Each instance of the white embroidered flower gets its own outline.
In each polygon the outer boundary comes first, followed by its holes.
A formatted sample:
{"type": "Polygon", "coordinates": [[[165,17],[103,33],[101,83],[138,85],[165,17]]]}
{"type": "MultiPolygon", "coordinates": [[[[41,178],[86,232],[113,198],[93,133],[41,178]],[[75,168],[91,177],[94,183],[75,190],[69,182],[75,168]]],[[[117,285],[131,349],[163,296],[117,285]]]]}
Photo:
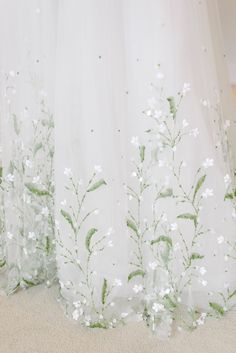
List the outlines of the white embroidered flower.
{"type": "Polygon", "coordinates": [[[170,288],[162,289],[164,288],[162,288],[159,293],[159,295],[162,299],[165,295],[167,295],[171,292],[170,288]]]}
{"type": "Polygon", "coordinates": [[[207,280],[201,280],[199,281],[203,286],[207,286],[208,283],[207,280]]]}
{"type": "Polygon", "coordinates": [[[117,287],[122,286],[122,281],[119,279],[115,279],[113,283],[113,286],[117,287]]]}
{"type": "Polygon", "coordinates": [[[102,167],[99,165],[95,165],[94,168],[95,172],[100,173],[102,172],[102,167]]]}
{"type": "Polygon", "coordinates": [[[6,177],[7,178],[5,178],[7,182],[13,182],[14,180],[14,175],[9,173],[6,177]]]}
{"type": "Polygon", "coordinates": [[[28,238],[31,239],[35,239],[36,237],[35,233],[33,232],[29,232],[28,234],[28,238]]]}
{"type": "Polygon", "coordinates": [[[46,217],[48,217],[49,213],[49,211],[48,207],[43,207],[41,211],[41,214],[46,217]]]}
{"type": "Polygon", "coordinates": [[[113,247],[114,245],[112,240],[109,240],[107,244],[108,247],[113,247]]]}
{"type": "Polygon", "coordinates": [[[149,266],[152,270],[155,270],[156,269],[158,264],[156,263],[158,262],[151,262],[150,261],[149,266]]]}
{"type": "Polygon", "coordinates": [[[7,238],[11,240],[12,238],[13,240],[13,234],[9,232],[7,232],[7,238]]]}
{"type": "Polygon", "coordinates": [[[64,206],[68,205],[67,204],[67,201],[64,199],[65,200],[61,201],[61,205],[64,206]]]}
{"type": "Polygon", "coordinates": [[[170,226],[171,231],[174,231],[178,229],[178,224],[176,223],[172,223],[170,226]]]}
{"type": "Polygon", "coordinates": [[[206,267],[201,267],[199,268],[199,272],[201,275],[205,275],[207,271],[205,268],[206,267]]]}
{"type": "Polygon", "coordinates": [[[224,181],[226,188],[231,184],[231,179],[229,175],[230,174],[226,174],[224,177],[224,181]]]}
{"type": "Polygon", "coordinates": [[[72,177],[72,172],[70,168],[65,168],[64,171],[64,175],[66,175],[68,177],[72,177]]]}
{"type": "Polygon", "coordinates": [[[218,238],[217,236],[217,240],[218,244],[222,244],[224,241],[224,237],[223,236],[219,236],[218,238]]]}
{"type": "Polygon", "coordinates": [[[210,196],[213,196],[214,195],[213,190],[213,189],[206,188],[204,192],[202,193],[202,197],[206,199],[207,198],[210,196]]]}
{"type": "Polygon", "coordinates": [[[135,286],[134,284],[133,290],[136,294],[143,291],[144,288],[143,287],[140,283],[139,286],[137,283],[135,286]]]}
{"type": "Polygon", "coordinates": [[[78,320],[80,316],[79,311],[78,309],[75,309],[72,314],[73,319],[77,321],[78,320]]]}
{"type": "Polygon", "coordinates": [[[187,120],[185,118],[182,122],[182,124],[183,128],[184,128],[188,126],[189,126],[189,124],[187,120]]]}
{"type": "Polygon", "coordinates": [[[224,130],[227,130],[230,126],[231,125],[230,120],[226,120],[223,127],[224,127],[224,130]]]}
{"type": "Polygon", "coordinates": [[[158,119],[162,116],[163,112],[160,110],[157,111],[156,109],[154,112],[154,116],[157,120],[158,119]]]}
{"type": "Polygon", "coordinates": [[[114,231],[113,227],[109,227],[106,233],[107,237],[108,236],[114,233],[114,231]]]}
{"type": "Polygon", "coordinates": [[[32,168],[33,164],[28,158],[25,162],[25,166],[29,168],[30,170],[32,168]]]}
{"type": "Polygon", "coordinates": [[[213,166],[214,164],[214,160],[210,158],[206,158],[206,160],[202,163],[204,164],[202,164],[204,168],[208,168],[213,166]]]}
{"type": "Polygon", "coordinates": [[[131,139],[131,145],[132,143],[135,147],[139,147],[140,144],[139,139],[137,136],[133,136],[131,139]]]}
{"type": "Polygon", "coordinates": [[[182,90],[182,95],[184,96],[190,91],[191,87],[190,88],[190,83],[184,83],[182,90]]]}
{"type": "Polygon", "coordinates": [[[36,184],[40,182],[40,176],[35,176],[34,178],[33,176],[32,183],[35,184],[36,184]]]}
{"type": "Polygon", "coordinates": [[[99,209],[95,209],[93,213],[96,215],[97,215],[101,212],[100,211],[99,209]]]}
{"type": "Polygon", "coordinates": [[[152,310],[156,312],[157,313],[164,310],[164,305],[159,303],[153,303],[152,310]]]}
{"type": "Polygon", "coordinates": [[[146,115],[146,116],[150,117],[152,115],[152,111],[153,110],[149,109],[148,110],[147,109],[145,113],[146,115]]]}
{"type": "Polygon", "coordinates": [[[128,313],[127,312],[123,312],[122,314],[121,312],[121,318],[123,318],[123,319],[128,316],[128,313]]]}
{"type": "Polygon", "coordinates": [[[195,128],[191,130],[189,134],[189,136],[193,136],[195,138],[199,135],[199,131],[198,128],[195,128]]]}
{"type": "Polygon", "coordinates": [[[210,103],[208,99],[201,99],[201,101],[200,101],[203,106],[205,107],[209,107],[210,105],[210,103]]]}
{"type": "Polygon", "coordinates": [[[81,302],[79,301],[74,301],[73,304],[75,307],[76,308],[80,307],[81,306],[81,302]]]}

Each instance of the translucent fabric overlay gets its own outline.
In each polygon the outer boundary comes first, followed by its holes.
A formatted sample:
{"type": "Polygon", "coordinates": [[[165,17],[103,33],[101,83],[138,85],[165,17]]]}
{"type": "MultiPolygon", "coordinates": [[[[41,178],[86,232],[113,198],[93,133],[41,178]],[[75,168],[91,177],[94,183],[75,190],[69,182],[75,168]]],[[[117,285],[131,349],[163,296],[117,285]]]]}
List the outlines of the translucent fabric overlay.
{"type": "Polygon", "coordinates": [[[235,306],[236,290],[235,272],[236,244],[235,232],[236,204],[234,153],[231,144],[235,129],[234,112],[221,43],[216,1],[175,0],[75,1],[25,1],[23,6],[15,1],[1,0],[1,93],[1,232],[0,245],[1,289],[7,294],[44,282],[49,285],[58,280],[61,300],[68,316],[86,327],[108,329],[131,320],[144,321],[161,339],[170,336],[173,327],[192,330],[205,323],[208,317],[222,317],[235,306]]]}

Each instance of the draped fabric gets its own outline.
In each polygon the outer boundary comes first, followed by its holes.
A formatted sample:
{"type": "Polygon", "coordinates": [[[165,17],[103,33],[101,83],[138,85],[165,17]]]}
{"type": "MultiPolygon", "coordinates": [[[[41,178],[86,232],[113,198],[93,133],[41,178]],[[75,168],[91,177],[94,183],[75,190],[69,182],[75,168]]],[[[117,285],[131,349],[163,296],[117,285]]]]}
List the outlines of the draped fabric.
{"type": "Polygon", "coordinates": [[[152,330],[162,338],[169,336],[173,327],[193,329],[204,323],[208,317],[225,315],[235,304],[236,289],[235,270],[236,247],[235,226],[235,192],[234,155],[231,146],[235,128],[234,105],[232,101],[224,59],[216,1],[177,0],[106,0],[96,1],[34,0],[28,1],[0,0],[1,48],[0,60],[1,66],[1,223],[0,258],[2,291],[8,294],[45,282],[48,286],[59,281],[60,298],[69,317],[90,328],[110,328],[131,320],[145,321],[152,330]]]}

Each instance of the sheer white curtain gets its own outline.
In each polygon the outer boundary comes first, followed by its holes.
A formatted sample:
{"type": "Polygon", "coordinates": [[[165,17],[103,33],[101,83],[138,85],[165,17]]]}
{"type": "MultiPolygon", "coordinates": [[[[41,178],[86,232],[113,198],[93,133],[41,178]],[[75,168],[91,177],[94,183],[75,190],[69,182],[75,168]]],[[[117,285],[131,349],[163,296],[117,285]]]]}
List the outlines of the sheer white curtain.
{"type": "Polygon", "coordinates": [[[3,262],[8,276],[8,290],[33,285],[45,280],[50,284],[54,277],[54,243],[56,242],[57,276],[60,282],[61,296],[69,315],[89,327],[114,327],[120,322],[133,318],[145,320],[150,327],[162,337],[170,334],[174,319],[181,327],[193,328],[205,322],[207,316],[221,316],[234,305],[235,285],[235,221],[234,158],[230,145],[234,127],[234,111],[224,61],[216,2],[188,0],[140,0],[62,1],[28,1],[21,3],[14,1],[1,1],[2,71],[2,99],[4,108],[1,115],[3,155],[3,212],[4,223],[2,239],[3,262]],[[17,141],[26,145],[23,154],[14,155],[17,141]],[[22,121],[22,132],[18,132],[16,123],[18,115],[22,121]],[[39,135],[35,136],[35,127],[41,124],[39,135]],[[25,166],[19,175],[18,161],[25,166]],[[9,286],[9,276],[15,280],[9,286]],[[55,242],[53,228],[55,214],[55,242]],[[37,78],[37,84],[28,77],[37,78]],[[21,112],[27,106],[27,114],[21,112]],[[33,121],[33,129],[27,126],[33,121]],[[23,69],[23,76],[17,75],[23,69]]]}

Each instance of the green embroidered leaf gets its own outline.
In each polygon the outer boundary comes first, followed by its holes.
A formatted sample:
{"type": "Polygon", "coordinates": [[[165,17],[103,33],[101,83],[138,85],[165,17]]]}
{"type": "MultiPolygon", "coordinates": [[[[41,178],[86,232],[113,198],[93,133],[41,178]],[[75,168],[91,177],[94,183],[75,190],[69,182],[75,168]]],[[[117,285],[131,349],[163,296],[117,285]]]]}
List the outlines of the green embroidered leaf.
{"type": "Polygon", "coordinates": [[[160,193],[158,197],[159,198],[171,197],[173,194],[173,190],[170,188],[166,189],[165,191],[161,192],[160,193]]]}
{"type": "Polygon", "coordinates": [[[19,136],[20,130],[18,123],[17,118],[15,114],[13,114],[13,118],[14,130],[17,136],[18,134],[19,136]]]}
{"type": "Polygon", "coordinates": [[[28,287],[32,287],[38,285],[38,283],[35,283],[29,280],[23,278],[22,280],[28,287]]]}
{"type": "Polygon", "coordinates": [[[138,235],[138,228],[137,227],[133,221],[129,219],[127,219],[127,226],[131,229],[138,235]]]}
{"type": "Polygon", "coordinates": [[[165,295],[164,300],[165,298],[165,307],[169,309],[173,309],[177,307],[177,305],[174,301],[169,295],[165,295]]]}
{"type": "Polygon", "coordinates": [[[176,118],[177,110],[175,102],[175,99],[172,95],[171,97],[168,97],[167,100],[169,103],[169,107],[171,115],[172,114],[174,120],[176,118]]]}
{"type": "Polygon", "coordinates": [[[39,143],[38,143],[35,145],[33,154],[35,157],[37,153],[43,146],[41,142],[39,143]]]}
{"type": "Polygon", "coordinates": [[[103,185],[107,185],[105,181],[106,180],[101,179],[100,180],[94,183],[87,191],[88,192],[89,192],[93,191],[97,189],[103,185]]]}
{"type": "Polygon", "coordinates": [[[25,185],[30,192],[38,196],[51,196],[49,192],[49,191],[42,189],[37,188],[35,185],[36,184],[30,183],[26,183],[25,185]]]}
{"type": "Polygon", "coordinates": [[[6,260],[5,259],[1,259],[0,262],[0,268],[3,268],[6,264],[6,260]]]}
{"type": "Polygon", "coordinates": [[[50,237],[48,236],[45,237],[46,242],[45,247],[46,254],[49,255],[51,248],[51,244],[50,237]]]}
{"type": "Polygon", "coordinates": [[[194,201],[197,194],[197,193],[203,184],[206,178],[206,175],[203,175],[198,181],[195,188],[193,196],[193,201],[194,201]]]}
{"type": "Polygon", "coordinates": [[[131,272],[128,276],[128,281],[129,281],[133,278],[137,276],[141,276],[144,277],[145,273],[143,270],[138,270],[131,272]]]}
{"type": "Polygon", "coordinates": [[[236,290],[234,290],[228,297],[228,299],[230,299],[234,296],[236,296],[236,290]]]}
{"type": "Polygon", "coordinates": [[[192,220],[194,222],[195,228],[197,225],[197,219],[196,215],[188,213],[186,213],[184,214],[178,215],[177,218],[182,219],[192,220]]]}
{"type": "Polygon", "coordinates": [[[222,306],[217,303],[213,302],[209,302],[209,306],[216,312],[222,316],[226,313],[225,312],[222,306]]]}
{"type": "Polygon", "coordinates": [[[106,325],[98,322],[93,322],[95,323],[92,323],[88,326],[91,328],[96,328],[107,329],[106,325]]]}
{"type": "Polygon", "coordinates": [[[107,291],[107,281],[105,278],[103,282],[102,291],[101,300],[103,305],[104,305],[106,301],[107,291]]]}
{"type": "Polygon", "coordinates": [[[145,146],[143,145],[141,146],[139,146],[140,159],[142,163],[143,162],[145,158],[145,146]]]}
{"type": "Polygon", "coordinates": [[[70,225],[74,232],[76,231],[76,230],[71,217],[70,214],[62,209],[60,210],[62,211],[60,211],[62,215],[65,219],[70,225]]]}
{"type": "Polygon", "coordinates": [[[190,257],[190,261],[195,260],[201,259],[204,258],[204,255],[202,255],[198,253],[194,253],[196,252],[192,253],[190,257]]]}
{"type": "Polygon", "coordinates": [[[228,193],[226,194],[225,195],[224,200],[231,199],[231,201],[234,197],[233,193],[228,193]]]}
{"type": "Polygon", "coordinates": [[[172,246],[172,239],[170,237],[163,235],[160,236],[156,239],[151,241],[151,245],[153,245],[162,241],[167,243],[171,248],[172,246]]]}
{"type": "Polygon", "coordinates": [[[85,245],[87,249],[90,253],[91,250],[90,249],[90,244],[92,237],[98,230],[94,228],[92,228],[88,231],[85,241],[85,245]]]}

